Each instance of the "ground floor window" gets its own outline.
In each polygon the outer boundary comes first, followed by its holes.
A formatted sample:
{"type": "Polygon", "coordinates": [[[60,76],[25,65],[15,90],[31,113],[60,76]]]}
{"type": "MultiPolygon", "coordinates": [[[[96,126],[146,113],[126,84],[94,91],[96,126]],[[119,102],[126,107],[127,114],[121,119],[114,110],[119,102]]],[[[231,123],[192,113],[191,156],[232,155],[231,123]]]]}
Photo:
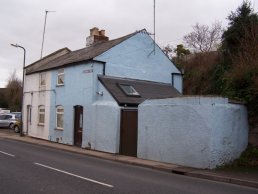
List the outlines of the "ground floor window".
{"type": "Polygon", "coordinates": [[[63,126],[64,118],[63,120],[64,114],[64,110],[63,106],[57,106],[56,109],[56,128],[62,130],[63,130],[63,126]]]}

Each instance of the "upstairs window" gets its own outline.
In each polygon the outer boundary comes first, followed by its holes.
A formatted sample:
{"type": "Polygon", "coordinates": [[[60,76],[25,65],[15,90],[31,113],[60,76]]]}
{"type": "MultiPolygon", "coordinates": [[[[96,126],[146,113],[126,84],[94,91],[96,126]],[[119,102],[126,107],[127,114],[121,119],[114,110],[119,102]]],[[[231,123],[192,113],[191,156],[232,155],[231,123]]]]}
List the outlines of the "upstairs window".
{"type": "Polygon", "coordinates": [[[64,85],[64,69],[59,69],[57,73],[57,85],[59,86],[64,85]]]}
{"type": "Polygon", "coordinates": [[[39,84],[40,88],[47,86],[46,85],[46,73],[40,73],[39,76],[40,76],[39,79],[39,84]]]}
{"type": "Polygon", "coordinates": [[[39,106],[38,111],[38,124],[40,125],[44,125],[45,121],[45,107],[43,106],[39,106]]]}
{"type": "Polygon", "coordinates": [[[140,95],[135,89],[132,85],[126,84],[119,84],[120,87],[127,96],[138,96],[139,98],[140,95]]]}
{"type": "Polygon", "coordinates": [[[63,106],[57,106],[56,109],[56,128],[62,130],[63,130],[64,116],[64,110],[63,106]]]}

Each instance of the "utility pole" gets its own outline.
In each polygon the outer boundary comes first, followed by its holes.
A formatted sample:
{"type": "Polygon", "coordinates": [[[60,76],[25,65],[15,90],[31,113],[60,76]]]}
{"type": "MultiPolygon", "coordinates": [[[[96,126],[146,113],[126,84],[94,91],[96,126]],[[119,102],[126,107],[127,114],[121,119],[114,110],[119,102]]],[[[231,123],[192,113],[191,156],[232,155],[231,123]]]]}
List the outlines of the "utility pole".
{"type": "Polygon", "coordinates": [[[45,14],[45,19],[43,33],[42,45],[41,50],[41,55],[40,60],[42,58],[43,50],[44,43],[45,31],[46,27],[47,15],[49,12],[56,12],[54,11],[47,11],[46,9],[45,14]]]}
{"type": "Polygon", "coordinates": [[[154,56],[155,54],[155,45],[156,43],[155,38],[156,32],[155,31],[156,27],[154,26],[156,25],[155,22],[156,24],[155,20],[156,16],[155,15],[156,14],[155,11],[156,7],[155,4],[155,0],[154,1],[154,24],[153,26],[154,30],[153,28],[154,34],[154,56]]]}

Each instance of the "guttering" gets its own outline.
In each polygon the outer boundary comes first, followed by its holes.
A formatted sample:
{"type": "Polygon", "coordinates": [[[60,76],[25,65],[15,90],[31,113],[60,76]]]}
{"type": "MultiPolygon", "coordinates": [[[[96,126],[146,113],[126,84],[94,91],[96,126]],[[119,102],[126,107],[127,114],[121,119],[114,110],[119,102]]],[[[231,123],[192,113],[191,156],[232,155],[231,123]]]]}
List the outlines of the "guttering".
{"type": "Polygon", "coordinates": [[[39,92],[46,92],[50,91],[48,92],[52,91],[55,92],[55,89],[51,89],[53,90],[42,90],[34,91],[30,91],[24,92],[24,94],[29,93],[33,93],[36,92],[34,93],[39,92]]]}
{"type": "Polygon", "coordinates": [[[105,75],[105,68],[106,70],[105,66],[106,62],[98,60],[90,59],[86,60],[84,60],[76,62],[64,64],[59,66],[47,68],[33,71],[32,72],[28,72],[28,74],[26,71],[26,75],[30,75],[31,74],[44,72],[48,71],[62,68],[66,67],[71,66],[79,65],[83,63],[94,62],[98,62],[103,64],[104,65],[103,68],[103,72],[104,74],[102,75],[105,75]]]}

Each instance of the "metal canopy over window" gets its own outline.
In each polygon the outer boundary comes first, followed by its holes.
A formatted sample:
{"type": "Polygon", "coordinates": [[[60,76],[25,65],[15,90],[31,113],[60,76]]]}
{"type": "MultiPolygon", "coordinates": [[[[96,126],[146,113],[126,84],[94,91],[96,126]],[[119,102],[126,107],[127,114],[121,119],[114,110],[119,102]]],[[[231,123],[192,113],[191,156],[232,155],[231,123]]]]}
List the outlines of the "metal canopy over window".
{"type": "Polygon", "coordinates": [[[126,95],[131,96],[140,96],[140,95],[132,85],[126,84],[119,84],[120,87],[126,95]]]}

